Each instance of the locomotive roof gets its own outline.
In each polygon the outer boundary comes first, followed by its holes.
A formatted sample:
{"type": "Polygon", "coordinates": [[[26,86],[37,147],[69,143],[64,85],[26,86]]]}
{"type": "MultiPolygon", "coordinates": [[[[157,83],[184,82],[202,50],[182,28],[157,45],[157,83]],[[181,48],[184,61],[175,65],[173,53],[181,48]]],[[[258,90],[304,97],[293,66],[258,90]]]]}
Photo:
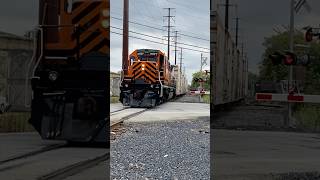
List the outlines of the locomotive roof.
{"type": "Polygon", "coordinates": [[[159,52],[158,53],[160,52],[164,54],[161,50],[155,49],[136,49],[137,53],[138,51],[142,51],[153,52],[151,51],[155,52],[159,52]]]}

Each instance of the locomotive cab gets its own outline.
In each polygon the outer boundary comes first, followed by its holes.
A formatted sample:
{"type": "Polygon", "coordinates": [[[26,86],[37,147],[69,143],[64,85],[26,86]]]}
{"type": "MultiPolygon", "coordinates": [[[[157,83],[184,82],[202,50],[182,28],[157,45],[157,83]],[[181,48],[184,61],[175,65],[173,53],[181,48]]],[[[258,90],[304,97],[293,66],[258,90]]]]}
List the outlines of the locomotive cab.
{"type": "Polygon", "coordinates": [[[138,49],[131,53],[129,57],[129,65],[121,83],[120,89],[121,91],[120,96],[120,100],[125,106],[138,107],[153,107],[160,103],[169,99],[173,96],[171,92],[174,92],[174,88],[171,83],[171,74],[170,65],[164,53],[159,50],[147,49],[138,49]]]}
{"type": "Polygon", "coordinates": [[[34,57],[35,57],[30,63],[30,72],[26,77],[31,80],[33,94],[31,106],[31,117],[29,121],[44,139],[56,139],[77,142],[96,142],[107,143],[108,123],[108,103],[109,94],[107,91],[109,84],[107,76],[109,72],[109,62],[110,58],[109,51],[109,24],[110,20],[109,13],[110,5],[109,0],[78,0],[74,1],[64,0],[39,0],[39,25],[36,38],[37,42],[37,46],[34,57]]]}

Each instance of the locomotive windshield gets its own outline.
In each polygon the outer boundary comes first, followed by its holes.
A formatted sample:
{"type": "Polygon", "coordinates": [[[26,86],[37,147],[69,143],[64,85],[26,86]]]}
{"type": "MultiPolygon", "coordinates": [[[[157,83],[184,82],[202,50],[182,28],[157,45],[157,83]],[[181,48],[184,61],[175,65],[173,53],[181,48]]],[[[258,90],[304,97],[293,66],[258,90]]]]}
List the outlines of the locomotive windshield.
{"type": "Polygon", "coordinates": [[[158,51],[145,50],[141,50],[137,52],[138,57],[140,61],[149,61],[156,62],[158,59],[158,51]]]}

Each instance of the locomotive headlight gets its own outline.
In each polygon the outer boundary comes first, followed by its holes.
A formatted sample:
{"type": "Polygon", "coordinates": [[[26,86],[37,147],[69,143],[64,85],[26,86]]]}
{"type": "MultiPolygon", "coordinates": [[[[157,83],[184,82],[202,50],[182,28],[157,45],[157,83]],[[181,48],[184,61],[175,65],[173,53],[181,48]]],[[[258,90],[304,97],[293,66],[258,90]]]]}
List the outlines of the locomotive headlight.
{"type": "Polygon", "coordinates": [[[142,68],[142,71],[146,70],[144,69],[146,68],[142,68]]]}
{"type": "Polygon", "coordinates": [[[142,67],[145,67],[145,64],[142,64],[142,67]]]}
{"type": "Polygon", "coordinates": [[[101,26],[104,28],[109,28],[109,24],[110,25],[108,20],[104,19],[106,20],[102,20],[101,22],[101,26]]]}
{"type": "Polygon", "coordinates": [[[52,72],[49,72],[49,77],[48,75],[49,80],[54,81],[56,81],[58,77],[58,73],[54,71],[50,71],[52,72]]]}

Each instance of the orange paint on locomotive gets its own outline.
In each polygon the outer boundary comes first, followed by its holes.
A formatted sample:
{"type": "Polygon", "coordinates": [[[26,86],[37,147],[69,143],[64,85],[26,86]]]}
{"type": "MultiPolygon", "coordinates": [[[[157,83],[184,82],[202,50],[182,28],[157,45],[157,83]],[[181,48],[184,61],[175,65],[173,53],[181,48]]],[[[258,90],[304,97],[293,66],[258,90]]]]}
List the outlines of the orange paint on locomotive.
{"type": "Polygon", "coordinates": [[[135,80],[139,79],[144,80],[145,83],[150,84],[160,84],[159,81],[159,76],[160,74],[160,79],[163,85],[169,86],[173,86],[171,74],[170,64],[167,58],[164,53],[159,50],[151,50],[153,55],[148,54],[143,52],[148,52],[148,50],[135,50],[129,55],[128,64],[129,64],[127,74],[125,75],[125,79],[135,80]]]}
{"type": "MultiPolygon", "coordinates": [[[[108,46],[110,37],[109,26],[110,21],[109,6],[109,0],[83,0],[69,1],[45,0],[41,2],[43,7],[39,12],[44,16],[40,16],[39,23],[44,30],[44,48],[51,54],[61,54],[76,59],[85,55],[91,52],[98,52],[109,55],[110,47],[108,46]]],[[[62,64],[66,63],[65,61],[57,60],[52,60],[45,62],[51,64],[62,64]]]]}

